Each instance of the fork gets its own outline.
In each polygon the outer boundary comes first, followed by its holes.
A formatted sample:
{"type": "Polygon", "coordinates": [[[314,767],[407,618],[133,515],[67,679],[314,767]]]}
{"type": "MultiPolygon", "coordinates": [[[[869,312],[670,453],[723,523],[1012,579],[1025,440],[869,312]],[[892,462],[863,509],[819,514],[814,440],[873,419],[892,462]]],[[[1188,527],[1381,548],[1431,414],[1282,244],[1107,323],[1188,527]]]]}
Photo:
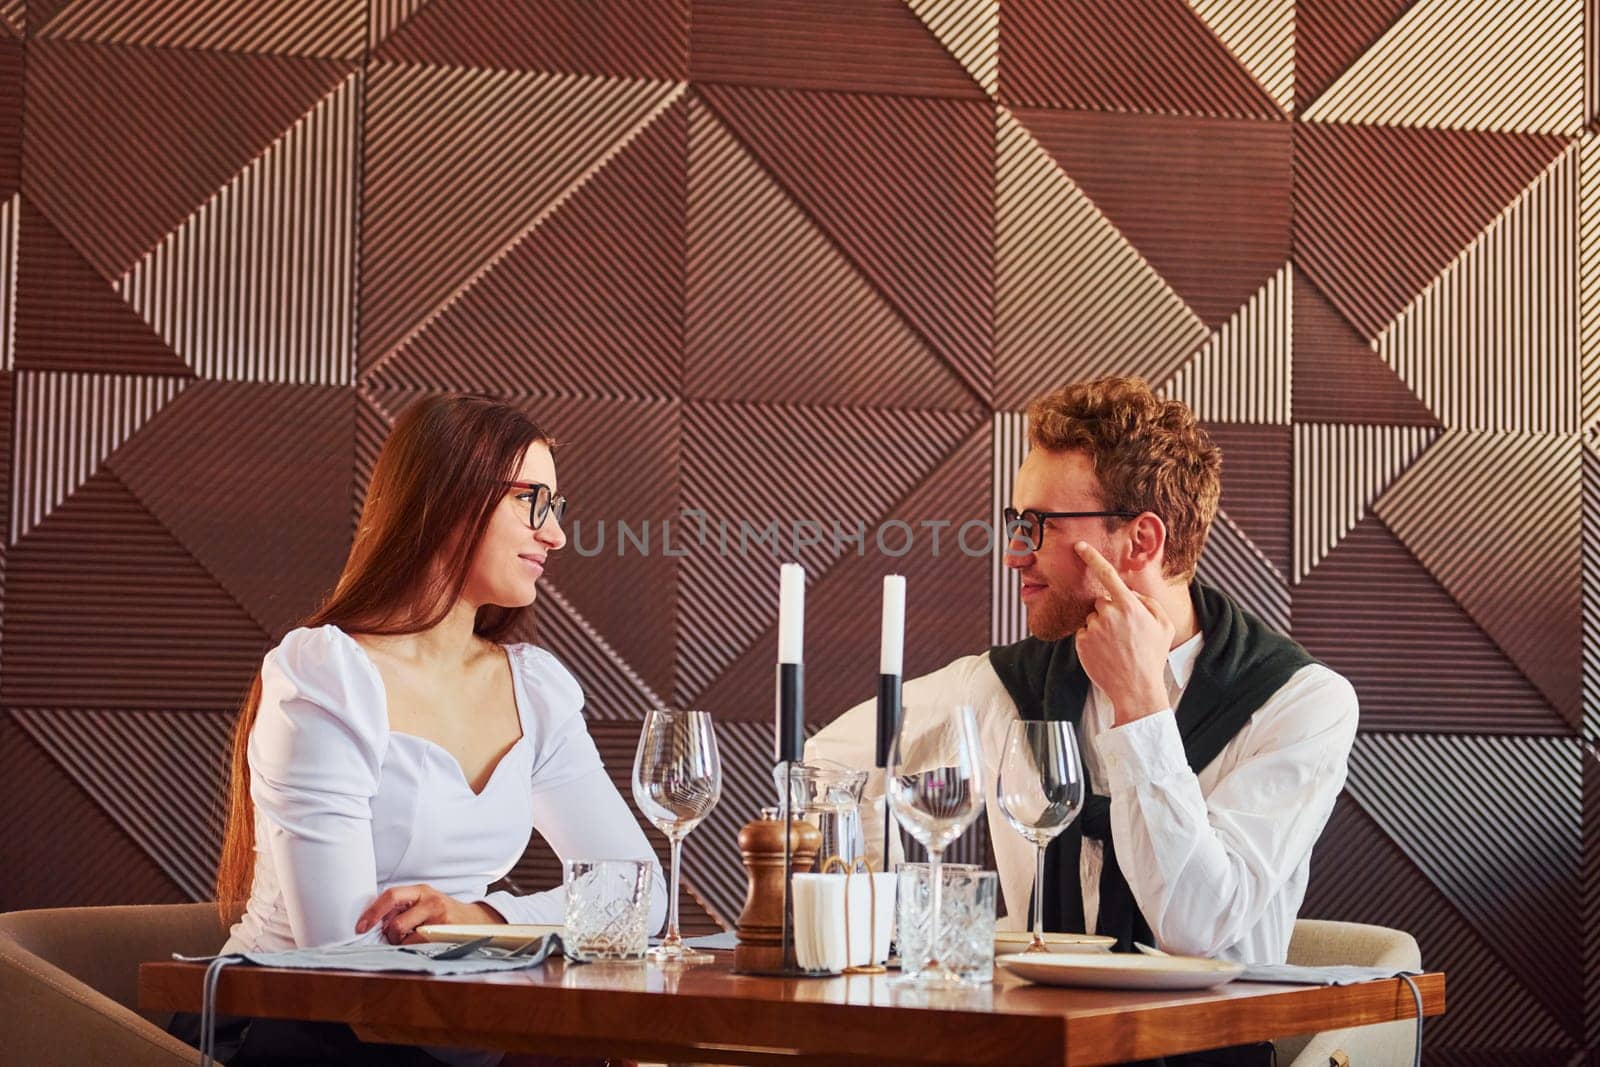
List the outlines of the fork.
{"type": "Polygon", "coordinates": [[[437,961],[444,961],[460,959],[469,955],[488,944],[493,940],[492,936],[484,936],[457,944],[430,957],[437,961]]]}

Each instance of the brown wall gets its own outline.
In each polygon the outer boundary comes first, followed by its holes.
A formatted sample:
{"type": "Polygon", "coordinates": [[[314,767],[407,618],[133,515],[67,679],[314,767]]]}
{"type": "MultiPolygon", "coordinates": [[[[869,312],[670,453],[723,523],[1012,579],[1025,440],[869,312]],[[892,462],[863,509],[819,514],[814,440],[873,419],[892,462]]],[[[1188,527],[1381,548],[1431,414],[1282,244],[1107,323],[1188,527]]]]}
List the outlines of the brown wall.
{"type": "MultiPolygon", "coordinates": [[[[426,390],[471,386],[518,399],[554,430],[575,518],[661,522],[693,507],[727,519],[980,520],[1007,494],[1023,402],[1048,385],[1105,372],[1141,373],[1198,407],[1225,449],[1227,490],[1203,569],[1356,681],[1364,712],[1348,788],[1316,858],[1309,914],[1404,925],[1451,979],[1451,1014],[1429,1032],[1438,1061],[1501,1062],[1505,1049],[1564,1064],[1600,1040],[1595,830],[1599,792],[1600,603],[1600,171],[1583,0],[1249,0],[810,0],[28,0],[0,8],[0,505],[10,525],[0,543],[0,907],[204,897],[216,848],[213,785],[231,709],[264,649],[310,607],[338,569],[372,457],[396,411],[426,390]]],[[[625,780],[641,711],[659,699],[716,711],[731,777],[721,810],[687,850],[695,923],[736,911],[742,890],[730,834],[765,799],[776,583],[770,558],[615,554],[560,557],[541,596],[537,635],[578,671],[603,752],[625,780]]],[[[810,548],[809,711],[819,721],[871,692],[878,575],[910,574],[909,670],[920,671],[1018,632],[1014,589],[959,551],[878,557],[810,548]]],[[[536,848],[516,874],[532,888],[554,868],[536,848]]]]}

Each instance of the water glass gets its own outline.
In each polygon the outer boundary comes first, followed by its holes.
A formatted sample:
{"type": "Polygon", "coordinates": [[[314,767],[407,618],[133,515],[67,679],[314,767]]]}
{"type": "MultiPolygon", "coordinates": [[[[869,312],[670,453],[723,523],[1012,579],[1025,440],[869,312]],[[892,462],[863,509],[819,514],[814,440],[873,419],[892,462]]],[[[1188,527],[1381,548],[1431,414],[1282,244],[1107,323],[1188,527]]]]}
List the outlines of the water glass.
{"type": "Polygon", "coordinates": [[[995,926],[998,874],[969,865],[940,864],[939,922],[933,923],[932,864],[908,863],[898,865],[897,940],[902,970],[906,976],[918,976],[931,965],[963,984],[984,984],[993,980],[995,926]],[[937,929],[938,944],[930,946],[930,931],[937,929]]]}
{"type": "Polygon", "coordinates": [[[566,903],[563,945],[567,955],[576,960],[642,960],[646,952],[650,894],[654,863],[646,860],[575,860],[564,863],[566,903]]]}

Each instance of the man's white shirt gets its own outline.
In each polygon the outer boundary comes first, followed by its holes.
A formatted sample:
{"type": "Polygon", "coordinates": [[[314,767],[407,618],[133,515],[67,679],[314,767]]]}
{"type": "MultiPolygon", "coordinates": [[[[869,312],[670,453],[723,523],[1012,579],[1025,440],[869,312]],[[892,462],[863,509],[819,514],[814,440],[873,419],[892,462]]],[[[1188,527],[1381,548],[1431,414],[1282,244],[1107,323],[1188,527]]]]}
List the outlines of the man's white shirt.
{"type": "MultiPolygon", "coordinates": [[[[1282,962],[1307,885],[1311,852],[1343,785],[1359,712],[1355,692],[1344,678],[1318,663],[1304,666],[1267,699],[1217,757],[1197,775],[1188,766],[1173,712],[1191,676],[1204,639],[1198,635],[1171,651],[1167,661],[1168,709],[1116,728],[1110,699],[1092,685],[1083,712],[1079,733],[1091,790],[1110,796],[1112,830],[1120,867],[1160,949],[1174,953],[1262,963],[1282,962]]],[[[1035,871],[1035,848],[1008,825],[995,800],[996,778],[1009,724],[1019,718],[1015,704],[984,653],[966,657],[904,684],[907,767],[912,770],[951,764],[953,747],[941,721],[951,705],[970,704],[977,716],[983,759],[985,810],[1006,913],[1001,928],[1026,927],[1035,871]]],[[[871,769],[875,752],[876,702],[868,701],[851,708],[807,742],[806,757],[871,769]]],[[[1080,864],[1086,927],[1094,930],[1103,853],[1101,843],[1085,838],[1080,864]]],[[[874,770],[867,783],[862,818],[870,858],[881,860],[883,772],[874,770]]]]}

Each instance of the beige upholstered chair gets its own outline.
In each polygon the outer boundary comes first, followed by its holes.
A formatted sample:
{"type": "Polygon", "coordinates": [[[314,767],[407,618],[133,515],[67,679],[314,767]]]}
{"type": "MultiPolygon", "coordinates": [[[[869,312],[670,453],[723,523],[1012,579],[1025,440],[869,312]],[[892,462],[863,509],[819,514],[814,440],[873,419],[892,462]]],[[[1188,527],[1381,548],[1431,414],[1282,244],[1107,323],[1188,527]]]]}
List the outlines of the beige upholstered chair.
{"type": "MultiPolygon", "coordinates": [[[[1397,970],[1420,970],[1422,957],[1414,937],[1402,931],[1364,924],[1302,919],[1296,922],[1288,950],[1288,964],[1311,966],[1342,964],[1388,967],[1397,970]]],[[[1354,1067],[1407,1067],[1413,1062],[1416,1034],[1416,1021],[1406,1020],[1365,1027],[1329,1031],[1276,1041],[1279,1067],[1323,1067],[1339,1062],[1334,1053],[1342,1052],[1354,1067]]]]}
{"type": "Polygon", "coordinates": [[[0,1067],[83,1067],[102,1064],[123,1067],[176,1067],[196,1063],[197,1051],[163,1031],[169,1017],[137,1011],[137,973],[140,962],[167,959],[174,952],[196,955],[215,953],[225,940],[214,904],[66,908],[0,913],[0,1067]]]}

